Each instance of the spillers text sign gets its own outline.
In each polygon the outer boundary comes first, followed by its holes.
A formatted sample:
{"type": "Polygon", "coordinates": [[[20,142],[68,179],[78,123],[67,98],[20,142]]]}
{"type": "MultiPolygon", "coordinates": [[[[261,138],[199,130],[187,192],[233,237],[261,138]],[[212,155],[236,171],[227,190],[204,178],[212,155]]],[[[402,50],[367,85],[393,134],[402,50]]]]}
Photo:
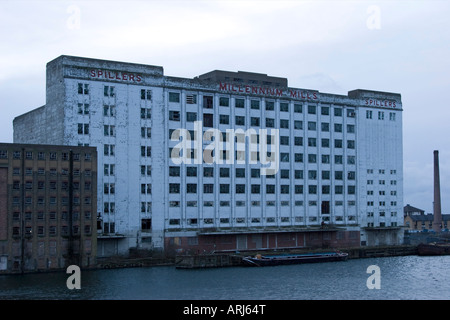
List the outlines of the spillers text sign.
{"type": "Polygon", "coordinates": [[[364,104],[365,106],[384,107],[388,107],[395,108],[397,107],[396,102],[397,101],[387,100],[370,99],[366,99],[364,100],[364,104]]]}
{"type": "Polygon", "coordinates": [[[89,71],[89,76],[92,78],[110,80],[114,80],[126,82],[133,82],[138,83],[142,82],[142,76],[139,74],[116,71],[112,71],[99,69],[93,69],[89,71]]]}
{"type": "Polygon", "coordinates": [[[287,98],[303,100],[318,101],[318,93],[314,91],[298,90],[293,89],[289,89],[285,90],[281,88],[265,87],[248,85],[244,85],[225,83],[219,83],[219,90],[222,91],[231,93],[244,94],[251,94],[262,95],[275,98],[287,98]]]}

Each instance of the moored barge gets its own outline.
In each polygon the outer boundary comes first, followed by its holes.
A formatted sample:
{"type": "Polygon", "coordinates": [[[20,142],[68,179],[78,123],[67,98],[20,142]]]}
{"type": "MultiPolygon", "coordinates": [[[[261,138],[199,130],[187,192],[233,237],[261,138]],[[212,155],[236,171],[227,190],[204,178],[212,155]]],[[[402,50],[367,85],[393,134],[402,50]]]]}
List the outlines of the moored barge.
{"type": "Polygon", "coordinates": [[[308,253],[302,254],[295,254],[273,255],[262,255],[258,254],[254,257],[250,256],[244,257],[242,260],[243,264],[247,266],[267,266],[286,265],[293,264],[314,263],[325,262],[340,261],[344,261],[348,259],[348,253],[338,251],[336,252],[308,253]]]}

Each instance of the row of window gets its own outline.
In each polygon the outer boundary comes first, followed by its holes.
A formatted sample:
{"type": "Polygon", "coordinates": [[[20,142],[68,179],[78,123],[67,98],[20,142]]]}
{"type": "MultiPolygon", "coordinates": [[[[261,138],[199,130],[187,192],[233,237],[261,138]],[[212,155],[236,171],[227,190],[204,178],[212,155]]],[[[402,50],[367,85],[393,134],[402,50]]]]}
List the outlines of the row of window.
{"type": "MultiPolygon", "coordinates": [[[[386,212],[385,211],[381,211],[376,214],[380,217],[384,217],[386,216],[386,212]]],[[[367,212],[367,217],[371,218],[375,216],[375,213],[373,212],[367,212]]],[[[391,212],[390,211],[390,216],[393,217],[397,217],[397,212],[395,211],[391,212]]]]}
{"type": "MultiPolygon", "coordinates": [[[[237,194],[245,194],[249,188],[251,194],[260,194],[262,191],[261,185],[257,184],[252,184],[249,186],[245,184],[236,184],[234,192],[237,194]]],[[[265,187],[265,194],[275,194],[277,188],[280,194],[291,194],[291,185],[280,185],[279,189],[277,185],[267,184],[265,187]]],[[[179,194],[181,187],[179,183],[169,183],[169,194],[179,194]]],[[[197,183],[186,183],[186,194],[197,194],[197,183]]],[[[231,189],[230,184],[219,184],[219,192],[222,194],[229,194],[231,189]]],[[[203,184],[203,193],[214,193],[214,184],[203,184]]],[[[304,185],[294,185],[292,188],[295,194],[303,194],[304,190],[304,185]]],[[[308,194],[318,194],[318,185],[308,185],[308,194]]],[[[334,185],[334,194],[344,194],[344,185],[334,185]]],[[[322,194],[330,194],[331,190],[331,185],[321,185],[322,194]]],[[[141,193],[151,192],[151,185],[141,184],[141,193]]],[[[356,194],[356,186],[352,185],[347,185],[347,194],[356,194]]]]}
{"type": "MultiPolygon", "coordinates": [[[[50,205],[56,205],[57,203],[58,197],[37,197],[37,198],[25,196],[24,199],[24,204],[28,206],[34,205],[33,204],[33,200],[36,200],[37,205],[45,205],[46,199],[47,199],[50,205]]],[[[12,205],[15,206],[20,206],[21,204],[20,197],[13,197],[12,200],[12,205]]],[[[61,199],[61,204],[64,205],[69,205],[69,197],[62,196],[61,199]]],[[[91,202],[91,198],[90,196],[86,196],[83,200],[83,204],[85,205],[89,205],[93,202],[91,202]]],[[[81,201],[80,197],[75,196],[74,198],[73,196],[73,204],[76,205],[80,205],[81,201]]]]}
{"type": "MultiPolygon", "coordinates": [[[[181,168],[177,166],[169,166],[169,176],[174,177],[180,177],[181,172],[181,168]]],[[[280,179],[288,179],[292,178],[290,169],[279,169],[280,179]]],[[[197,177],[198,167],[186,167],[186,176],[191,177],[197,177]]],[[[203,177],[214,177],[214,167],[203,167],[203,177]]],[[[235,168],[235,178],[246,178],[246,168],[235,168]]],[[[219,168],[219,176],[225,178],[230,178],[230,168],[224,167],[226,168],[219,168]]],[[[318,170],[308,170],[308,179],[316,180],[318,177],[318,170]]],[[[294,175],[292,176],[296,179],[304,179],[304,170],[294,170],[294,175]]],[[[343,180],[344,176],[344,172],[339,170],[334,172],[334,180],[343,180]]],[[[260,169],[250,169],[250,177],[255,178],[260,178],[260,169]]],[[[330,171],[323,169],[321,179],[326,180],[330,180],[330,171]]],[[[356,171],[347,171],[347,180],[355,180],[356,176],[356,171]]]]}
{"type": "MultiPolygon", "coordinates": [[[[281,223],[287,223],[291,222],[302,223],[307,221],[311,222],[317,222],[321,220],[329,221],[329,217],[325,218],[321,217],[320,220],[318,217],[314,216],[307,217],[307,220],[302,216],[298,216],[294,217],[272,217],[262,218],[256,217],[248,218],[240,217],[229,219],[231,218],[220,218],[216,219],[212,218],[204,218],[200,221],[203,221],[203,224],[214,224],[214,220],[216,220],[221,224],[228,224],[232,221],[238,224],[251,223],[260,223],[264,221],[267,223],[276,223],[278,219],[281,223]]],[[[199,222],[197,218],[189,218],[191,219],[186,219],[186,223],[189,225],[198,225],[199,222]]],[[[182,219],[169,219],[169,225],[180,225],[182,219]]],[[[337,222],[343,222],[345,218],[342,216],[335,216],[334,219],[337,222]]],[[[346,218],[350,221],[356,221],[356,216],[350,215],[346,218]]]]}
{"type": "MultiPolygon", "coordinates": [[[[214,99],[212,95],[203,95],[203,108],[210,109],[214,108],[214,99]]],[[[180,93],[174,92],[169,92],[169,102],[174,103],[180,103],[180,93]]],[[[219,97],[219,106],[224,107],[229,107],[231,106],[229,97],[219,97]]],[[[186,97],[186,104],[197,104],[197,94],[188,94],[186,97]]],[[[245,108],[245,98],[234,98],[235,103],[234,108],[245,108]]],[[[279,102],[279,112],[289,112],[290,103],[286,102],[279,102]]],[[[250,104],[251,109],[259,110],[261,107],[261,100],[251,99],[250,104]]],[[[265,100],[265,110],[270,111],[274,111],[275,107],[275,101],[269,100],[265,100]]],[[[307,113],[313,115],[317,114],[318,105],[307,105],[307,113]]],[[[330,115],[330,111],[331,107],[327,106],[320,106],[320,115],[330,115]]],[[[342,107],[333,107],[333,112],[334,116],[340,117],[343,115],[343,111],[342,107]]],[[[294,113],[303,113],[303,104],[294,104],[294,113]]],[[[355,110],[349,108],[347,111],[347,117],[355,117],[356,115],[355,110]]]]}
{"type": "MultiPolygon", "coordinates": [[[[203,107],[207,109],[212,109],[214,106],[214,99],[212,95],[203,95],[203,107]]],[[[115,86],[104,85],[104,97],[115,97],[115,86]]],[[[140,96],[141,100],[152,100],[152,91],[148,89],[140,89],[140,96]]],[[[78,94],[89,95],[89,84],[82,83],[78,83],[78,94]]],[[[174,103],[180,103],[180,93],[176,92],[169,92],[169,102],[174,103]]],[[[78,114],[89,114],[89,104],[78,104],[78,114]]],[[[230,107],[230,97],[219,97],[219,106],[224,107],[230,107]]],[[[197,94],[188,94],[186,97],[186,104],[197,104],[197,94]]],[[[250,108],[253,109],[259,110],[261,106],[261,100],[250,99],[250,108]]],[[[289,108],[290,104],[287,102],[279,102],[279,112],[289,112],[289,108]]],[[[234,106],[236,108],[245,108],[245,98],[236,98],[234,106]]],[[[269,100],[265,100],[265,110],[271,111],[275,109],[275,101],[269,100]]],[[[327,106],[320,106],[320,115],[330,115],[330,111],[331,107],[327,106]]],[[[308,114],[317,114],[318,105],[308,105],[307,110],[308,114]]],[[[342,116],[343,111],[342,107],[333,107],[333,114],[338,117],[342,116]]],[[[303,104],[294,104],[294,113],[303,113],[303,104]]],[[[356,115],[355,109],[347,108],[347,117],[355,117],[356,115]]],[[[373,110],[366,110],[366,119],[372,119],[373,115],[373,110]]],[[[378,120],[384,120],[384,111],[378,111],[378,120]]],[[[389,118],[391,121],[395,121],[395,112],[389,112],[389,118]]],[[[109,114],[107,111],[105,115],[109,114]]]]}
{"type": "MultiPolygon", "coordinates": [[[[37,236],[46,236],[46,230],[45,226],[38,225],[34,227],[37,236]]],[[[33,226],[25,226],[24,233],[24,237],[33,237],[33,226]]],[[[57,236],[57,226],[48,226],[48,236],[57,236]]],[[[84,225],[84,235],[92,235],[92,225],[84,225]]],[[[69,226],[61,226],[61,236],[69,236],[69,226]]],[[[80,226],[74,225],[72,228],[72,235],[80,235],[80,226]]],[[[12,233],[13,237],[20,236],[20,227],[13,227],[13,231],[12,233]]]]}
{"type": "MultiPolygon", "coordinates": [[[[42,211],[38,211],[35,215],[37,220],[45,220],[47,215],[49,220],[57,220],[57,213],[53,211],[52,212],[48,212],[47,214],[42,211]]],[[[33,216],[34,214],[30,211],[26,211],[24,214],[24,220],[28,221],[33,220],[33,216]]],[[[77,211],[73,211],[72,214],[72,221],[78,221],[80,218],[80,213],[77,211]]],[[[67,211],[62,211],[61,214],[61,220],[64,221],[68,221],[69,219],[69,215],[67,211]]],[[[91,220],[92,216],[91,211],[84,211],[84,219],[87,220],[91,220]]],[[[13,221],[20,221],[20,212],[13,212],[13,221]]]]}
{"type": "MultiPolygon", "coordinates": [[[[178,157],[183,157],[185,156],[180,153],[181,149],[169,147],[169,154],[172,159],[178,159],[178,157]]],[[[279,157],[279,161],[285,163],[289,163],[291,158],[291,154],[286,152],[280,152],[279,157]]],[[[245,161],[245,157],[246,151],[234,151],[234,160],[241,161],[245,161]]],[[[293,157],[294,163],[304,163],[304,153],[294,153],[293,157]]],[[[260,161],[260,151],[250,151],[250,157],[251,161],[260,161]]],[[[307,161],[308,163],[313,164],[318,163],[317,154],[308,154],[307,161]]],[[[218,156],[220,160],[230,160],[230,152],[222,149],[222,154],[218,156]]],[[[187,154],[185,159],[188,160],[193,159],[197,159],[197,149],[191,149],[190,155],[187,154]]],[[[321,155],[322,163],[330,163],[330,155],[321,155]]],[[[343,156],[337,155],[335,158],[335,163],[342,164],[343,156]]],[[[141,147],[141,156],[145,157],[145,147],[141,147]]],[[[347,158],[349,164],[353,164],[354,158],[347,158]]],[[[349,143],[348,144],[348,149],[354,149],[354,145],[349,143]]],[[[215,157],[215,149],[211,153],[211,157],[215,157]]],[[[341,141],[340,141],[337,148],[342,148],[341,141]]],[[[271,157],[271,152],[267,152],[267,157],[271,157]]],[[[147,154],[149,149],[151,155],[151,147],[148,147],[147,148],[147,154]]]]}
{"type": "MultiPolygon", "coordinates": [[[[375,206],[374,201],[368,201],[367,204],[367,206],[375,206]]],[[[386,202],[384,201],[379,201],[378,205],[381,206],[386,206],[386,202]]],[[[390,204],[390,206],[397,206],[397,201],[391,201],[390,204]]]]}
{"type": "MultiPolygon", "coordinates": [[[[203,116],[203,127],[214,127],[214,114],[205,113],[203,116]]],[[[181,112],[172,110],[169,113],[169,120],[179,122],[181,121],[181,112]]],[[[246,117],[243,115],[236,115],[234,124],[238,126],[246,126],[246,117]]],[[[186,122],[194,122],[199,120],[196,112],[186,112],[186,122]]],[[[250,126],[255,127],[261,127],[261,117],[250,116],[250,126]]],[[[279,119],[279,129],[289,129],[291,121],[290,119],[279,119]]],[[[225,114],[219,114],[219,124],[228,125],[230,124],[230,116],[225,114]]],[[[267,117],[265,120],[265,128],[275,128],[275,119],[267,117]]],[[[307,127],[308,131],[317,131],[317,121],[307,121],[307,127]]],[[[293,120],[293,128],[297,130],[303,130],[303,120],[293,120]]],[[[330,122],[320,122],[320,128],[322,132],[330,132],[330,122]]],[[[340,133],[343,132],[343,124],[339,123],[334,123],[334,132],[340,133]]],[[[355,133],[355,124],[347,124],[346,131],[348,133],[355,133]]]]}
{"type": "MultiPolygon", "coordinates": [[[[235,207],[246,207],[246,201],[244,200],[235,200],[235,207]]],[[[268,200],[264,202],[266,207],[273,207],[277,205],[277,201],[272,200],[268,200]]],[[[186,201],[186,207],[198,207],[198,202],[196,201],[186,201]]],[[[289,200],[285,200],[283,201],[279,201],[278,204],[283,207],[287,207],[291,205],[289,200]]],[[[220,207],[230,207],[230,201],[224,200],[219,202],[220,207]]],[[[169,207],[180,207],[180,201],[169,201],[169,207]]],[[[213,207],[215,202],[213,201],[203,201],[203,207],[213,207]]],[[[318,205],[318,201],[314,200],[308,200],[308,206],[314,207],[318,205]]],[[[255,200],[249,202],[251,206],[261,206],[261,201],[255,200]]],[[[300,200],[294,200],[294,206],[304,206],[304,201],[300,200]]],[[[347,202],[348,206],[355,206],[357,201],[353,200],[348,200],[347,202]]],[[[327,203],[327,210],[322,210],[322,214],[329,214],[329,201],[323,201],[327,203]]],[[[335,206],[343,206],[344,202],[341,200],[335,200],[335,206]]]]}
{"type": "MultiPolygon", "coordinates": [[[[373,174],[374,173],[374,169],[367,169],[367,173],[369,174],[373,174]]],[[[386,170],[384,169],[379,169],[378,172],[380,174],[385,174],[386,170]]],[[[393,175],[395,175],[397,172],[397,170],[393,169],[391,171],[390,169],[390,174],[393,175]]]]}
{"type": "MultiPolygon", "coordinates": [[[[55,181],[49,181],[47,186],[49,190],[57,190],[57,184],[59,184],[55,181]]],[[[33,190],[33,181],[26,181],[23,185],[24,189],[27,190],[33,190]]],[[[60,185],[61,189],[60,190],[64,191],[69,189],[69,182],[67,181],[61,181],[60,185]]],[[[45,181],[37,181],[37,189],[40,190],[44,190],[46,189],[46,185],[45,181]]],[[[90,191],[92,187],[91,182],[89,181],[85,181],[84,184],[84,191],[90,191]]],[[[13,185],[12,189],[15,190],[20,190],[20,181],[13,181],[13,185]]],[[[72,183],[72,189],[75,190],[80,190],[80,182],[76,181],[72,183]]]]}
{"type": "MultiPolygon", "coordinates": [[[[70,160],[69,157],[69,152],[46,152],[40,151],[35,153],[32,151],[24,151],[24,159],[29,160],[33,160],[36,153],[37,160],[47,160],[47,156],[49,160],[58,160],[58,155],[62,161],[66,161],[70,160]]],[[[12,159],[22,159],[22,151],[12,151],[12,159]]],[[[0,150],[0,159],[8,159],[8,150],[0,150]]],[[[81,153],[73,153],[73,161],[81,161],[81,153]]],[[[84,153],[84,161],[91,161],[91,153],[84,153]]]]}
{"type": "MultiPolygon", "coordinates": [[[[18,167],[13,167],[13,176],[20,176],[21,174],[21,169],[18,167]]],[[[38,176],[42,176],[46,174],[45,168],[38,168],[36,172],[38,176]]],[[[34,171],[33,168],[25,168],[25,175],[28,176],[33,175],[34,171]]],[[[50,168],[48,172],[51,176],[55,176],[59,173],[58,172],[56,168],[50,168]]],[[[69,169],[65,168],[61,168],[60,174],[64,176],[69,175],[69,169]]],[[[84,171],[84,175],[85,177],[89,177],[93,174],[92,173],[90,169],[85,169],[84,171]]],[[[72,173],[74,177],[75,176],[79,176],[82,174],[81,173],[80,169],[74,169],[72,173]]]]}
{"type": "MultiPolygon", "coordinates": [[[[373,119],[373,111],[371,110],[366,110],[366,118],[369,119],[373,119]]],[[[389,120],[392,121],[396,121],[396,113],[394,112],[389,112],[389,120]]],[[[384,111],[378,111],[378,120],[384,120],[384,111]]]]}

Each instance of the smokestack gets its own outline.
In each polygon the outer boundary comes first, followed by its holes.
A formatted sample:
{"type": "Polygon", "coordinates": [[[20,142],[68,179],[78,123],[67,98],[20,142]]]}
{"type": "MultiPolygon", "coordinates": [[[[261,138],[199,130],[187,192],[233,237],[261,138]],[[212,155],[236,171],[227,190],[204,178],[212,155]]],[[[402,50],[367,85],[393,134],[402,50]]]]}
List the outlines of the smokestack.
{"type": "Polygon", "coordinates": [[[434,216],[433,225],[433,230],[438,233],[441,232],[441,225],[442,221],[441,208],[440,186],[439,169],[439,159],[438,150],[434,150],[434,195],[433,212],[434,216]]]}

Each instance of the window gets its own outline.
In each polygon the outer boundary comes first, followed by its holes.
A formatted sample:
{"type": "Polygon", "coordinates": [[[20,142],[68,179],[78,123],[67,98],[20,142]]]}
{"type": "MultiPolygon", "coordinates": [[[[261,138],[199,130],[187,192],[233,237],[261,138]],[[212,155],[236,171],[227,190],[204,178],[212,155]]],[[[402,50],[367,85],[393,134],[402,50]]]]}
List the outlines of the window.
{"type": "Polygon", "coordinates": [[[245,168],[236,168],[236,172],[235,174],[236,178],[245,178],[245,168]]]}
{"type": "Polygon", "coordinates": [[[89,113],[89,104],[86,104],[78,103],[78,114],[83,115],[88,115],[89,113]]]}
{"type": "Polygon", "coordinates": [[[115,183],[104,183],[104,194],[114,194],[115,192],[115,183]]]}
{"type": "Polygon", "coordinates": [[[390,112],[389,115],[389,120],[391,121],[395,121],[395,118],[396,114],[392,112],[390,112]]]}
{"type": "Polygon", "coordinates": [[[266,127],[273,128],[274,128],[274,119],[270,118],[266,118],[266,127]]]}
{"type": "Polygon", "coordinates": [[[169,92],[169,102],[178,103],[180,102],[180,94],[175,92],[169,92]]]}
{"type": "Polygon", "coordinates": [[[259,126],[260,124],[260,118],[258,117],[251,117],[251,126],[259,126]]]}
{"type": "Polygon", "coordinates": [[[220,168],[219,173],[221,178],[222,177],[229,177],[230,172],[229,168],[220,168]]]}
{"type": "MultiPolygon", "coordinates": [[[[179,194],[180,192],[180,184],[176,183],[169,183],[169,193],[175,194],[179,194]]],[[[142,192],[142,184],[141,186],[141,194],[142,192]]]]}
{"type": "Polygon", "coordinates": [[[229,124],[229,115],[225,115],[221,114],[219,116],[219,123],[222,124],[229,124]]]}
{"type": "Polygon", "coordinates": [[[355,133],[355,125],[352,125],[348,124],[347,127],[347,133],[355,133]]]}
{"type": "Polygon", "coordinates": [[[151,108],[141,108],[140,110],[141,115],[141,119],[151,119],[151,108]]]}
{"type": "Polygon", "coordinates": [[[384,120],[384,112],[383,111],[379,111],[378,114],[378,119],[380,120],[384,120]]]}
{"type": "Polygon", "coordinates": [[[152,100],[152,92],[151,90],[141,89],[141,100],[152,100]]]}
{"type": "Polygon", "coordinates": [[[141,127],[141,138],[151,138],[151,128],[141,127]]]}
{"type": "Polygon", "coordinates": [[[260,185],[258,184],[252,184],[251,187],[251,193],[254,194],[260,194],[260,185]]]}
{"type": "Polygon", "coordinates": [[[308,124],[308,130],[315,131],[316,129],[316,122],[309,121],[308,124]]]}
{"type": "Polygon", "coordinates": [[[230,188],[229,190],[230,185],[228,184],[220,184],[220,193],[223,194],[229,194],[230,188]]]}
{"type": "Polygon", "coordinates": [[[372,110],[366,110],[366,118],[368,119],[372,119],[372,110]]]}
{"type": "Polygon", "coordinates": [[[255,109],[259,110],[260,108],[260,101],[258,100],[251,100],[250,107],[251,105],[251,109],[255,109]]]}
{"type": "Polygon", "coordinates": [[[104,147],[104,155],[105,155],[109,156],[107,155],[113,156],[115,153],[115,145],[111,145],[105,144],[104,147]]]}
{"type": "Polygon", "coordinates": [[[314,105],[308,105],[308,114],[316,114],[316,106],[314,105]]]}
{"type": "Polygon", "coordinates": [[[151,157],[151,146],[141,146],[141,156],[144,157],[151,157]]]}
{"type": "MultiPolygon", "coordinates": [[[[308,163],[316,163],[317,161],[317,155],[315,154],[308,154],[308,163]]],[[[295,161],[298,162],[300,161],[295,161]]]]}
{"type": "Polygon", "coordinates": [[[294,129],[302,130],[303,128],[303,122],[298,120],[294,120],[294,129]]]}
{"type": "Polygon", "coordinates": [[[340,139],[335,139],[335,148],[342,148],[342,140],[340,139]]]}
{"type": "Polygon", "coordinates": [[[89,134],[89,124],[80,124],[79,122],[78,127],[78,134],[85,134],[85,135],[89,134]]]}
{"type": "Polygon", "coordinates": [[[340,116],[338,117],[342,116],[342,108],[337,108],[339,107],[335,108],[334,109],[334,116],[340,116]]]}
{"type": "Polygon", "coordinates": [[[289,136],[280,136],[280,145],[289,145],[289,136]]]}
{"type": "Polygon", "coordinates": [[[244,126],[245,124],[245,117],[243,116],[235,116],[235,123],[236,125],[240,125],[244,126]]]}
{"type": "Polygon", "coordinates": [[[203,96],[203,108],[212,109],[213,107],[213,96],[203,96]]]}
{"type": "Polygon", "coordinates": [[[308,138],[308,146],[310,147],[314,147],[318,146],[316,144],[316,138],[308,138]]]}
{"type": "MultiPolygon", "coordinates": [[[[180,175],[180,167],[170,166],[169,169],[169,176],[175,177],[179,177],[180,175]]],[[[143,166],[144,168],[145,170],[145,166],[143,166]]],[[[142,169],[141,172],[142,174],[142,169]]]]}
{"type": "Polygon", "coordinates": [[[186,115],[186,121],[189,122],[193,122],[197,120],[197,113],[193,112],[187,112],[186,115]]]}
{"type": "Polygon", "coordinates": [[[189,193],[197,193],[197,184],[188,183],[187,186],[186,192],[189,193]]]}
{"type": "Polygon", "coordinates": [[[274,109],[274,101],[266,101],[265,104],[265,109],[268,111],[273,111],[274,109]]]}
{"type": "Polygon", "coordinates": [[[213,193],[214,191],[214,184],[204,184],[203,187],[203,193],[213,193]]]}
{"type": "Polygon", "coordinates": [[[104,136],[115,136],[115,126],[111,125],[104,125],[104,136]]]}
{"type": "Polygon", "coordinates": [[[115,174],[115,165],[113,164],[104,164],[104,175],[106,176],[110,176],[108,175],[114,176],[115,174]]]}
{"type": "Polygon", "coordinates": [[[197,167],[187,167],[186,170],[186,175],[189,177],[197,177],[197,167]]]}
{"type": "Polygon", "coordinates": [[[283,112],[289,112],[289,104],[285,102],[281,103],[280,104],[280,111],[283,112]]]}
{"type": "Polygon", "coordinates": [[[204,127],[213,127],[213,114],[203,114],[203,123],[204,127]]]}
{"type": "Polygon", "coordinates": [[[235,107],[238,108],[244,108],[245,106],[245,100],[243,99],[235,99],[235,107]]]}
{"type": "Polygon", "coordinates": [[[106,97],[110,96],[108,97],[114,97],[115,95],[114,89],[116,89],[112,86],[104,86],[104,96],[106,97]]]}
{"type": "Polygon", "coordinates": [[[176,121],[180,121],[180,112],[178,111],[169,111],[169,120],[176,121]]]}
{"type": "Polygon", "coordinates": [[[336,123],[334,125],[334,131],[337,132],[342,132],[342,124],[336,123]]]}
{"type": "Polygon", "coordinates": [[[350,149],[355,149],[355,141],[353,140],[348,140],[347,143],[347,148],[350,149]]]}
{"type": "Polygon", "coordinates": [[[300,104],[294,104],[294,113],[302,113],[302,105],[300,104]]]}
{"type": "Polygon", "coordinates": [[[321,109],[321,115],[329,115],[329,107],[327,106],[322,106],[321,109]]]}
{"type": "Polygon", "coordinates": [[[78,83],[78,94],[89,94],[89,84],[78,83]]]}
{"type": "Polygon", "coordinates": [[[141,219],[141,230],[151,230],[151,219],[147,219],[149,218],[145,219],[141,219]]]}
{"type": "Polygon", "coordinates": [[[195,94],[189,94],[187,95],[186,96],[186,103],[189,104],[197,104],[197,95],[195,94]]]}
{"type": "Polygon", "coordinates": [[[236,184],[236,192],[237,194],[241,194],[245,193],[245,184],[236,184]]]}

